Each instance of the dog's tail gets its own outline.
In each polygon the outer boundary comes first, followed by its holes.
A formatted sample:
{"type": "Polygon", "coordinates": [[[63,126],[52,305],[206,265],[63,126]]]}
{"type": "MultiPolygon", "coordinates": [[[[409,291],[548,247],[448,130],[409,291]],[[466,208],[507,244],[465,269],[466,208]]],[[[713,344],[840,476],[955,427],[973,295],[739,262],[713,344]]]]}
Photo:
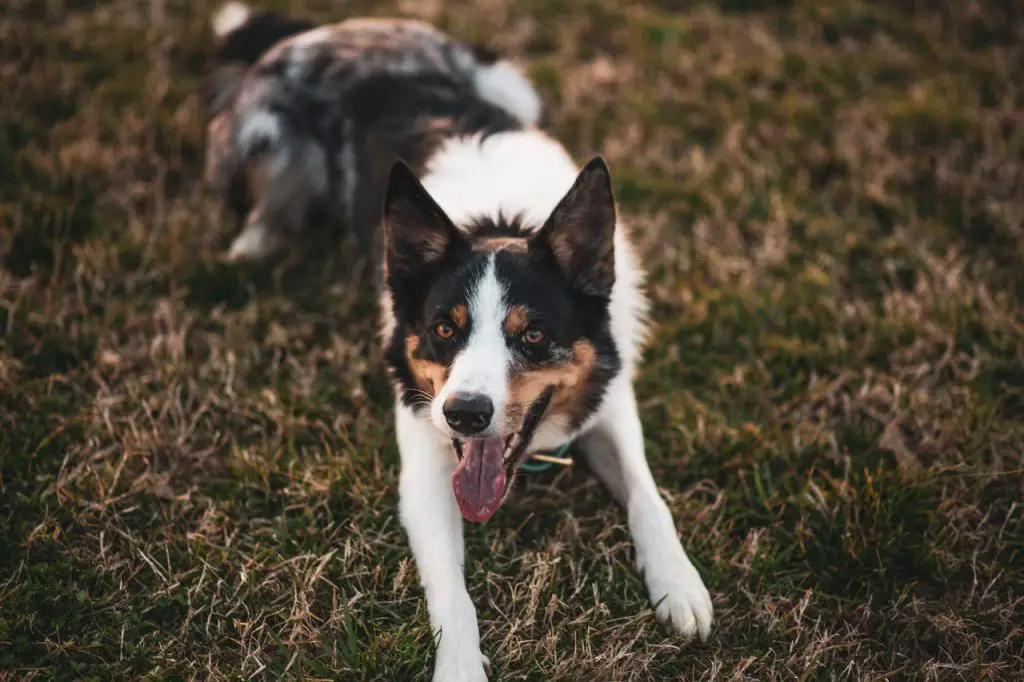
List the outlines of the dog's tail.
{"type": "Polygon", "coordinates": [[[315,28],[315,24],[307,20],[290,17],[272,12],[255,12],[246,4],[235,0],[222,5],[211,17],[211,28],[217,42],[211,62],[200,88],[201,97],[208,116],[212,118],[229,106],[248,68],[255,63],[274,45],[285,38],[315,28]]]}
{"type": "Polygon", "coordinates": [[[290,36],[310,30],[316,26],[312,21],[291,17],[273,12],[255,12],[248,6],[240,2],[232,1],[221,6],[211,17],[211,28],[218,41],[215,58],[219,63],[238,62],[250,65],[259,60],[266,51],[278,42],[290,36]]]}
{"type": "Polygon", "coordinates": [[[215,36],[222,39],[246,24],[252,16],[252,9],[244,3],[233,1],[221,5],[211,17],[211,27],[215,36]]]}
{"type": "Polygon", "coordinates": [[[470,72],[473,88],[478,97],[507,112],[526,125],[536,125],[539,121],[541,113],[541,100],[530,80],[509,61],[501,58],[487,47],[477,45],[472,48],[472,64],[470,72]]]}

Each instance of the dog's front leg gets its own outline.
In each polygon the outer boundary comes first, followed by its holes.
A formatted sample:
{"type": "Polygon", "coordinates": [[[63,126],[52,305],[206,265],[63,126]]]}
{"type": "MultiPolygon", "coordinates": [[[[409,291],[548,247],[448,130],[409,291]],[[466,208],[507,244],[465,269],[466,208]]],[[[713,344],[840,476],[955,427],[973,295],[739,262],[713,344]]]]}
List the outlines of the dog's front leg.
{"type": "Polygon", "coordinates": [[[611,386],[596,427],[582,438],[582,445],[592,469],[606,484],[615,497],[626,507],[629,527],[636,549],[637,567],[644,577],[658,620],[669,624],[674,631],[686,637],[697,635],[706,640],[712,627],[713,609],[710,597],[698,572],[689,559],[680,542],[669,509],[659,494],[645,456],[642,430],[632,386],[624,379],[611,386]]]}
{"type": "Polygon", "coordinates": [[[475,609],[467,590],[463,573],[464,551],[461,516],[454,495],[451,478],[456,463],[454,454],[430,423],[418,417],[403,404],[396,407],[397,436],[401,457],[401,471],[399,487],[401,520],[408,536],[426,598],[432,630],[438,639],[433,682],[471,682],[486,681],[485,665],[487,660],[481,653],[475,609]]]}

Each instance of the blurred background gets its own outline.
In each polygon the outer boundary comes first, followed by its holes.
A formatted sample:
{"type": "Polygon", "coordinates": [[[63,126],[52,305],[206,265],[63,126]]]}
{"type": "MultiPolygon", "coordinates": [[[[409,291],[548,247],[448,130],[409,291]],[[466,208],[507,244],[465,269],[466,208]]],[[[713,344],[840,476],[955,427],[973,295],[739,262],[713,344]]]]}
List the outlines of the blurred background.
{"type": "MultiPolygon", "coordinates": [[[[599,152],[609,161],[623,213],[642,239],[657,327],[637,385],[652,467],[715,601],[719,628],[708,644],[684,646],[658,629],[633,562],[623,514],[582,468],[526,477],[494,522],[467,529],[467,575],[497,680],[1021,679],[1024,674],[1024,534],[1021,523],[1024,468],[1024,21],[1017,3],[992,1],[730,0],[711,2],[585,0],[323,1],[253,3],[327,22],[360,15],[412,15],[517,59],[543,93],[546,127],[580,160],[599,152]]],[[[377,356],[374,295],[329,234],[260,267],[226,267],[216,260],[234,230],[201,184],[204,125],[191,94],[213,45],[207,21],[219,2],[176,0],[6,0],[0,16],[0,644],[0,680],[422,679],[433,656],[425,607],[395,510],[397,459],[391,424],[391,391],[377,356]]]]}

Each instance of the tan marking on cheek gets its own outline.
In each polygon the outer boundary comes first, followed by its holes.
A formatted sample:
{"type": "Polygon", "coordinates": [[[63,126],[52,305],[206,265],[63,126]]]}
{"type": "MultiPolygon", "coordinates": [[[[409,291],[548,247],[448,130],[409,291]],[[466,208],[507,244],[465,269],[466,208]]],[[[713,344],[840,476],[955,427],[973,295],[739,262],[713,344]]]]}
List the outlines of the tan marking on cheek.
{"type": "Polygon", "coordinates": [[[419,338],[412,333],[406,336],[406,359],[420,389],[432,396],[436,396],[440,391],[446,381],[448,369],[443,365],[417,357],[415,353],[419,347],[419,338]]]}
{"type": "Polygon", "coordinates": [[[509,420],[516,422],[508,425],[510,430],[518,431],[522,426],[522,422],[530,408],[546,389],[553,387],[554,391],[545,416],[566,415],[572,416],[582,405],[587,383],[596,361],[596,349],[589,341],[581,340],[573,345],[573,358],[562,365],[527,371],[522,373],[511,382],[510,403],[508,410],[509,420]]]}
{"type": "Polygon", "coordinates": [[[504,250],[519,253],[526,253],[528,249],[528,244],[526,239],[517,237],[493,237],[489,238],[484,238],[474,241],[473,246],[473,250],[478,251],[500,251],[504,250]]]}
{"type": "Polygon", "coordinates": [[[449,315],[452,321],[461,329],[465,330],[468,322],[468,312],[467,307],[463,304],[457,304],[449,311],[449,315]]]}
{"type": "Polygon", "coordinates": [[[525,306],[518,305],[512,307],[506,315],[503,326],[507,334],[511,336],[517,336],[525,332],[529,325],[529,316],[528,311],[525,306]]]}

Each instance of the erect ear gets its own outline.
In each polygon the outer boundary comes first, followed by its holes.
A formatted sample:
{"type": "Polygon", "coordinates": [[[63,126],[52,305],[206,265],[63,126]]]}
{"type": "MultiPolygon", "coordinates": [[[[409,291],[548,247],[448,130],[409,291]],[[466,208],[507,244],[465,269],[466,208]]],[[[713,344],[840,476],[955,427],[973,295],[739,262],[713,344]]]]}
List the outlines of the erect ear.
{"type": "Polygon", "coordinates": [[[545,239],[561,271],[580,292],[605,297],[610,295],[615,280],[614,239],[616,212],[608,167],[602,157],[595,157],[582,169],[571,188],[555,208],[537,237],[545,239]]]}
{"type": "Polygon", "coordinates": [[[384,210],[385,258],[385,274],[389,281],[393,278],[406,278],[416,276],[427,266],[440,260],[458,233],[451,221],[422,185],[411,168],[403,160],[397,160],[392,167],[385,194],[384,210]]]}

